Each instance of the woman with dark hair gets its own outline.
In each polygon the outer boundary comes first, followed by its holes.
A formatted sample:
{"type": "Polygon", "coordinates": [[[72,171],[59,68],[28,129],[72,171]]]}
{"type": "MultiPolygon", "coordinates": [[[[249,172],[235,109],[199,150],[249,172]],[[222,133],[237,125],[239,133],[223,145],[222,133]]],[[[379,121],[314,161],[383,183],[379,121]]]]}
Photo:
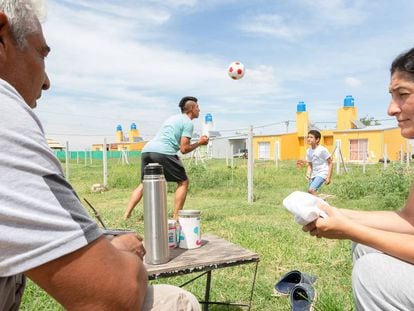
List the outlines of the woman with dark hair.
{"type": "MultiPolygon", "coordinates": [[[[308,232],[313,236],[334,239],[349,239],[353,241],[353,261],[352,284],[356,310],[414,310],[414,187],[413,185],[405,205],[400,211],[360,211],[345,209],[340,209],[326,205],[321,205],[320,208],[328,214],[328,218],[320,218],[302,228],[308,232]]],[[[408,139],[414,138],[414,48],[396,57],[391,66],[391,78],[389,89],[391,99],[388,109],[388,114],[395,117],[401,130],[401,135],[408,139]]]]}

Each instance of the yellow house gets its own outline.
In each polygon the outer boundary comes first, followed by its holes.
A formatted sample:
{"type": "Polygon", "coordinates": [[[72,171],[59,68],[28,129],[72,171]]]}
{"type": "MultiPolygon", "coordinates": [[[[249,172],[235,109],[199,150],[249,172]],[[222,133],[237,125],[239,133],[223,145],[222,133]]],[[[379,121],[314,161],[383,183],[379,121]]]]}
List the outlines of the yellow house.
{"type": "MultiPolygon", "coordinates": [[[[392,161],[397,161],[409,151],[409,145],[406,139],[402,138],[398,127],[394,127],[378,125],[374,126],[364,126],[359,120],[357,114],[357,109],[354,105],[354,99],[349,95],[345,97],[343,107],[338,109],[336,129],[324,130],[320,130],[322,135],[321,144],[325,146],[330,152],[334,152],[338,148],[344,161],[351,162],[360,162],[375,163],[381,160],[385,157],[392,161]]],[[[267,135],[255,135],[253,138],[253,153],[255,159],[275,160],[277,155],[278,160],[305,160],[308,146],[306,140],[307,132],[311,130],[310,126],[308,113],[304,102],[299,102],[297,106],[296,119],[296,132],[292,133],[288,133],[267,135]]]]}
{"type": "MultiPolygon", "coordinates": [[[[128,137],[126,138],[123,133],[121,124],[116,127],[116,143],[107,143],[107,149],[110,151],[120,151],[124,150],[131,151],[141,151],[146,143],[139,135],[139,132],[137,128],[135,123],[131,123],[130,129],[128,137]]],[[[103,151],[103,144],[92,144],[92,151],[103,151]]]]}

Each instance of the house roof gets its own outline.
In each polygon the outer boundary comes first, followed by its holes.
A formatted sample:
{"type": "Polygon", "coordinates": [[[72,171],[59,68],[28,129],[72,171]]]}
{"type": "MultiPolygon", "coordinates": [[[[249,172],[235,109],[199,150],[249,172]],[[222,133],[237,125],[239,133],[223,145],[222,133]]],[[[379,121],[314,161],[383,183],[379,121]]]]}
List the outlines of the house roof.
{"type": "Polygon", "coordinates": [[[222,139],[231,140],[235,140],[239,139],[244,140],[242,139],[247,139],[247,134],[239,134],[237,135],[220,136],[218,137],[212,137],[214,141],[215,140],[224,140],[222,139]]]}
{"type": "Polygon", "coordinates": [[[64,149],[65,147],[55,140],[51,138],[47,138],[47,142],[48,146],[52,149],[64,149]]]}
{"type": "Polygon", "coordinates": [[[372,126],[368,126],[364,128],[349,129],[343,130],[332,130],[333,132],[338,133],[360,132],[377,131],[391,130],[394,129],[399,128],[395,126],[385,125],[374,125],[372,126]]]}
{"type": "Polygon", "coordinates": [[[287,132],[285,131],[282,131],[278,132],[270,132],[266,134],[254,134],[254,137],[258,137],[271,136],[279,136],[286,135],[295,134],[298,132],[296,131],[287,132]]]}

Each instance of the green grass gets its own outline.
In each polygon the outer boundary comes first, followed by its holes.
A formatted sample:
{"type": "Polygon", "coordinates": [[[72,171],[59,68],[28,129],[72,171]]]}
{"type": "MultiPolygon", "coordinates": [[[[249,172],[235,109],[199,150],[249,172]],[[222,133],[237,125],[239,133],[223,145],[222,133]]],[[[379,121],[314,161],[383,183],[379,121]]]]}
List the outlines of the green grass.
{"type": "MultiPolygon", "coordinates": [[[[185,162],[190,180],[190,187],[185,208],[201,210],[202,232],[217,235],[251,250],[259,254],[260,260],[255,291],[253,298],[253,310],[290,310],[289,300],[285,297],[276,297],[272,295],[273,285],[280,276],[290,270],[297,269],[317,276],[316,288],[318,296],[315,310],[353,310],[351,283],[351,275],[352,265],[350,253],[351,242],[347,241],[316,239],[304,233],[281,204],[283,198],[295,190],[306,190],[305,169],[297,169],[294,162],[281,162],[278,169],[273,162],[256,162],[254,174],[254,204],[247,203],[247,160],[237,159],[234,168],[227,167],[224,161],[212,160],[206,162],[206,168],[185,162]]],[[[333,174],[332,185],[322,187],[322,192],[336,195],[328,201],[334,206],[366,210],[383,209],[392,210],[400,208],[407,196],[413,172],[399,165],[390,165],[386,171],[379,165],[367,166],[366,174],[362,174],[362,166],[351,166],[350,173],[338,175],[333,174]]],[[[90,186],[95,183],[102,183],[102,172],[101,163],[97,161],[92,165],[70,163],[70,180],[81,198],[86,197],[99,211],[108,226],[119,228],[131,228],[143,233],[143,220],[142,201],[136,208],[128,221],[123,221],[122,217],[131,192],[139,181],[139,158],[133,158],[130,165],[122,165],[116,160],[110,161],[108,171],[109,192],[101,193],[90,193],[90,186]]],[[[213,271],[211,301],[248,301],[254,269],[254,264],[228,268],[213,271]]],[[[21,310],[62,310],[62,308],[33,283],[29,282],[21,310]]],[[[205,286],[204,278],[200,279],[185,287],[202,300],[205,286]]],[[[171,278],[163,279],[154,282],[178,285],[192,278],[193,274],[171,278]]],[[[168,207],[170,216],[172,212],[175,184],[168,184],[168,207]]],[[[229,310],[221,306],[211,306],[211,310],[229,310]]]]}

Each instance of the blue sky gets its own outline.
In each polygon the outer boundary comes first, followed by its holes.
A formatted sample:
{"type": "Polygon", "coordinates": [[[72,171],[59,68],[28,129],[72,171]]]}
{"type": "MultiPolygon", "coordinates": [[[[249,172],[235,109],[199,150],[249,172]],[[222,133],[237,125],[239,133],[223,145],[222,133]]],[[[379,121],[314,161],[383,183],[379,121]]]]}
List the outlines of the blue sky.
{"type": "MultiPolygon", "coordinates": [[[[251,125],[256,126],[255,133],[260,134],[285,131],[286,120],[295,120],[296,105],[300,101],[305,101],[311,121],[321,128],[334,128],[337,113],[346,95],[353,95],[360,117],[373,117],[391,125],[386,112],[388,101],[389,65],[397,54],[414,46],[413,0],[346,1],[342,0],[146,0],[100,1],[48,0],[48,16],[44,26],[45,37],[52,49],[47,59],[47,69],[52,85],[39,102],[36,112],[42,121],[47,135],[63,143],[69,141],[72,149],[83,149],[106,138],[108,142],[115,141],[115,130],[118,123],[127,131],[131,123],[135,121],[143,139],[151,139],[166,117],[179,112],[177,105],[181,96],[190,95],[198,97],[201,109],[201,117],[194,121],[196,131],[200,130],[205,113],[212,113],[215,129],[231,135],[233,129],[246,129],[251,125]],[[234,60],[240,60],[247,68],[243,79],[235,81],[226,75],[227,66],[234,60]]],[[[295,123],[290,122],[289,131],[295,130],[295,123]]]]}

